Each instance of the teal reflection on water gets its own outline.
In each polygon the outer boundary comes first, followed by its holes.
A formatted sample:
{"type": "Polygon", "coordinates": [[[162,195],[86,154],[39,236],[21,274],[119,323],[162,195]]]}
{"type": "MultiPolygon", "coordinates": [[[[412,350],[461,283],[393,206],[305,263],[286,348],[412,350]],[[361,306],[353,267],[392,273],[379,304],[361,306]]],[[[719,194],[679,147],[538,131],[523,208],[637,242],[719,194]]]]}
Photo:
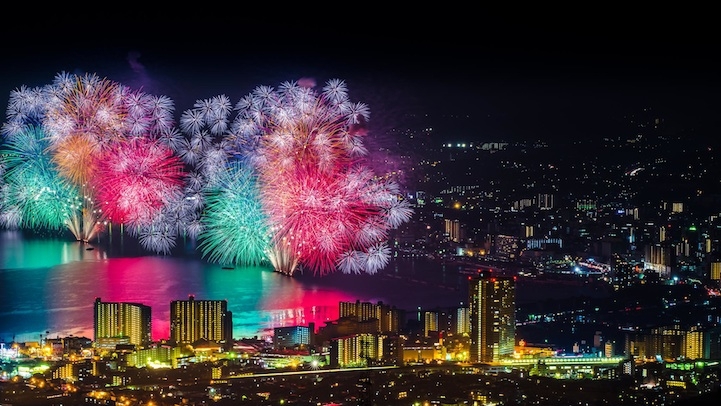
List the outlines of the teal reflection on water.
{"type": "Polygon", "coordinates": [[[79,261],[104,255],[100,250],[96,251],[91,245],[81,242],[56,238],[31,238],[23,235],[21,231],[5,231],[0,233],[0,269],[39,268],[44,268],[75,261],[79,261]]]}
{"type": "Polygon", "coordinates": [[[428,267],[416,266],[414,262],[393,264],[393,273],[380,272],[376,275],[331,273],[322,277],[301,273],[291,278],[275,272],[269,267],[226,267],[208,263],[197,256],[187,254],[167,255],[140,255],[133,250],[127,255],[124,248],[102,244],[93,245],[68,240],[29,237],[19,232],[0,231],[0,341],[21,340],[35,340],[47,331],[51,337],[72,335],[93,338],[93,303],[98,296],[103,302],[134,302],[150,306],[152,310],[152,335],[155,340],[169,338],[170,302],[176,300],[187,300],[190,295],[200,300],[227,300],[229,310],[232,314],[234,338],[271,336],[275,327],[315,325],[316,330],[339,318],[339,302],[382,302],[403,309],[429,308],[454,305],[466,298],[466,289],[445,285],[440,289],[438,269],[432,264],[428,267]]]}
{"type": "Polygon", "coordinates": [[[228,299],[228,308],[232,313],[234,333],[237,337],[247,337],[272,335],[273,328],[290,326],[315,324],[315,329],[324,326],[326,322],[338,319],[340,301],[356,301],[356,296],[337,289],[320,289],[306,282],[274,272],[268,267],[238,267],[226,269],[218,265],[206,265],[206,273],[203,279],[206,292],[214,292],[214,299],[228,299]]]}
{"type": "Polygon", "coordinates": [[[106,254],[102,245],[89,250],[91,246],[80,242],[46,239],[34,239],[11,232],[0,232],[1,247],[0,278],[0,341],[21,340],[34,340],[47,331],[51,337],[72,335],[93,338],[93,305],[96,297],[105,302],[132,302],[150,306],[152,314],[152,335],[155,340],[170,338],[170,303],[175,300],[186,300],[191,295],[200,300],[226,300],[232,316],[234,338],[271,336],[275,327],[315,324],[316,328],[322,327],[327,321],[338,319],[338,301],[355,301],[358,297],[332,286],[318,287],[311,281],[302,281],[276,273],[269,267],[236,267],[228,269],[217,264],[210,264],[196,257],[180,257],[153,255],[118,257],[106,254]]]}

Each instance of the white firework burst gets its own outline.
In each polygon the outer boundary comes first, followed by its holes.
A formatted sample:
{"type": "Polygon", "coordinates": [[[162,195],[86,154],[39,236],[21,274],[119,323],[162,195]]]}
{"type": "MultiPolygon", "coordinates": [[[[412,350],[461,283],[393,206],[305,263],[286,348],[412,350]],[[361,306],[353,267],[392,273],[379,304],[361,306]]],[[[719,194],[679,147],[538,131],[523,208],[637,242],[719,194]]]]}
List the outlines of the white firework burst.
{"type": "Polygon", "coordinates": [[[407,222],[412,218],[414,212],[408,201],[399,197],[395,197],[391,199],[391,204],[384,208],[385,216],[386,220],[390,227],[394,229],[407,222]]]}
{"type": "Polygon", "coordinates": [[[19,229],[22,221],[22,211],[19,207],[15,206],[9,207],[2,207],[2,211],[0,211],[0,226],[7,229],[11,230],[15,230],[19,229]]]}
{"type": "Polygon", "coordinates": [[[150,130],[154,133],[164,134],[174,130],[174,116],[175,106],[173,100],[166,96],[151,96],[150,108],[151,110],[150,115],[156,125],[150,130]]]}
{"type": "Polygon", "coordinates": [[[180,120],[180,129],[185,133],[192,135],[198,134],[205,124],[204,115],[202,111],[198,109],[193,110],[187,110],[182,113],[180,120]]]}
{"type": "Polygon", "coordinates": [[[363,259],[363,270],[369,274],[375,274],[389,263],[391,251],[386,242],[382,242],[368,248],[366,252],[362,255],[363,259]]]}
{"type": "Polygon", "coordinates": [[[182,145],[185,138],[182,134],[178,129],[174,127],[162,132],[158,138],[160,142],[167,146],[173,151],[177,153],[182,145]]]}
{"type": "Polygon", "coordinates": [[[368,105],[361,102],[346,105],[347,109],[348,124],[360,124],[366,122],[370,119],[370,110],[368,105]]]}
{"type": "Polygon", "coordinates": [[[139,242],[144,249],[157,254],[169,254],[176,245],[177,233],[175,228],[164,223],[159,222],[155,222],[149,225],[131,228],[131,235],[137,236],[139,242]]]}
{"type": "Polygon", "coordinates": [[[340,271],[345,274],[360,274],[363,269],[363,263],[364,257],[359,251],[351,250],[343,253],[337,262],[337,266],[340,271]]]}
{"type": "Polygon", "coordinates": [[[25,122],[20,119],[14,119],[3,124],[0,132],[1,137],[11,137],[16,134],[21,133],[26,127],[25,122]]]}
{"type": "Polygon", "coordinates": [[[346,102],[348,99],[348,90],[345,81],[338,79],[330,79],[323,88],[323,95],[327,98],[333,103],[337,105],[346,102]]]}

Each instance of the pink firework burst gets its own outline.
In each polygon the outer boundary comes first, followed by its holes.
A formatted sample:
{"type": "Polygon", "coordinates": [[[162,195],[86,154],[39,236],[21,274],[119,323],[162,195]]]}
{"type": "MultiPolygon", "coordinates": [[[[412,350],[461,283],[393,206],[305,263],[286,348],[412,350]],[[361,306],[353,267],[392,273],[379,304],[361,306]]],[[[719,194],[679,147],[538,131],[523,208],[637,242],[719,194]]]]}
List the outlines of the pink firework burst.
{"type": "Polygon", "coordinates": [[[397,201],[396,188],[365,166],[364,156],[368,152],[362,145],[369,113],[366,104],[349,102],[344,82],[335,80],[327,82],[322,94],[317,94],[310,83],[283,83],[277,92],[267,87],[258,88],[241,106],[240,123],[254,122],[263,133],[252,160],[258,170],[263,204],[275,236],[272,256],[276,270],[291,275],[298,265],[322,276],[340,269],[346,273],[374,273],[384,266],[391,254],[385,243],[390,230],[409,218],[409,212],[392,208],[392,202],[397,201]]]}
{"type": "Polygon", "coordinates": [[[382,216],[382,211],[368,199],[368,186],[371,179],[363,179],[365,172],[354,170],[332,172],[318,170],[316,166],[299,164],[293,172],[284,172],[284,176],[266,184],[263,189],[263,199],[266,203],[265,209],[269,215],[276,230],[276,240],[286,241],[287,249],[299,256],[299,261],[307,268],[318,274],[325,274],[334,270],[342,254],[347,251],[361,249],[369,243],[375,243],[386,238],[388,227],[382,216]]]}
{"type": "Polygon", "coordinates": [[[131,138],[112,144],[100,157],[96,163],[100,176],[92,180],[92,185],[96,191],[97,199],[107,219],[113,222],[134,225],[148,224],[159,211],[181,193],[184,175],[182,162],[170,149],[159,142],[145,138],[131,138]]]}

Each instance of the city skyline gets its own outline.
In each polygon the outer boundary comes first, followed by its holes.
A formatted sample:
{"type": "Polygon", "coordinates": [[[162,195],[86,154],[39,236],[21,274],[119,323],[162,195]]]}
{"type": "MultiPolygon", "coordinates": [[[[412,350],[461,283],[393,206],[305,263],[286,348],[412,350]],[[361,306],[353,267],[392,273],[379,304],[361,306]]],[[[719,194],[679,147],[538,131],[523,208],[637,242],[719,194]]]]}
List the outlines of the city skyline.
{"type": "MultiPolygon", "coordinates": [[[[670,365],[684,369],[681,359],[716,360],[721,350],[717,345],[719,268],[718,253],[718,206],[703,203],[718,196],[716,184],[704,181],[717,172],[712,150],[703,143],[687,143],[677,132],[666,133],[663,119],[655,126],[639,126],[640,134],[584,144],[595,148],[580,160],[568,155],[556,144],[493,144],[488,149],[451,147],[434,150],[436,160],[424,160],[427,177],[445,186],[414,202],[424,209],[398,237],[402,253],[438,255],[451,261],[431,272],[438,280],[416,278],[414,264],[382,270],[364,291],[378,293],[396,277],[405,284],[385,294],[389,305],[404,294],[426,285],[432,293],[417,296],[420,346],[409,340],[406,348],[389,341],[388,354],[411,365],[422,359],[443,364],[446,360],[435,348],[462,354],[447,336],[430,330],[454,331],[452,313],[434,312],[428,300],[459,294],[460,279],[474,263],[469,257],[457,270],[455,260],[470,253],[493,261],[490,266],[514,272],[530,285],[509,296],[506,288],[499,289],[498,303],[511,296],[519,300],[515,309],[508,303],[492,310],[501,314],[498,348],[509,354],[512,339],[519,344],[512,349],[530,357],[507,361],[525,376],[536,374],[568,383],[585,377],[613,386],[628,379],[630,388],[646,387],[648,375],[656,377],[660,396],[671,396],[698,376],[696,371],[682,377],[669,370],[667,375],[653,369],[670,365]],[[613,267],[601,262],[594,276],[569,271],[576,265],[593,264],[595,258],[609,260],[613,267]],[[483,168],[472,164],[480,158],[495,171],[487,180],[474,174],[484,174],[483,168]],[[444,219],[458,219],[458,230],[444,237],[444,219]],[[529,302],[529,291],[541,291],[547,297],[529,302]],[[601,291],[598,298],[580,290],[584,285],[601,291]],[[561,261],[561,257],[582,256],[587,261],[561,261]],[[667,194],[648,193],[658,183],[667,194]],[[464,178],[442,171],[454,168],[464,178]],[[634,163],[631,171],[618,163],[634,163]],[[559,296],[559,292],[571,294],[567,301],[559,296]],[[557,355],[570,350],[572,356],[557,355]]],[[[85,278],[73,272],[81,262],[48,269],[2,269],[3,287],[20,274],[31,285],[39,285],[51,300],[40,306],[34,294],[30,299],[31,307],[14,288],[3,289],[12,314],[33,307],[50,315],[48,320],[66,316],[61,326],[76,326],[67,315],[77,306],[63,301],[95,289],[105,289],[101,296],[129,297],[142,293],[154,298],[178,288],[189,289],[191,283],[178,268],[161,271],[153,266],[131,273],[128,261],[86,261],[91,273],[85,278]]],[[[233,291],[240,272],[266,278],[268,272],[218,268],[202,275],[192,274],[193,286],[213,285],[227,297],[237,298],[278,296],[280,301],[293,300],[292,295],[275,292],[275,282],[297,282],[273,272],[274,282],[246,292],[233,291]]],[[[363,332],[331,341],[330,363],[353,367],[381,354],[364,348],[381,348],[380,336],[363,332]]],[[[318,299],[329,294],[324,292],[296,307],[285,305],[275,314],[290,327],[311,324],[297,321],[318,311],[318,299]]],[[[178,357],[177,351],[162,346],[128,355],[128,365],[142,365],[150,356],[178,357]]],[[[220,387],[225,368],[213,365],[211,381],[220,387]]],[[[712,379],[697,387],[717,393],[718,380],[712,379]]],[[[620,389],[620,395],[632,402],[639,390],[620,389]]],[[[587,384],[582,387],[586,399],[600,399],[587,384]]],[[[407,395],[403,389],[392,389],[389,396],[395,399],[407,395]]],[[[56,370],[55,375],[72,376],[70,368],[56,370]]],[[[117,372],[112,379],[122,382],[129,373],[117,372]]],[[[698,396],[694,389],[684,389],[681,395],[698,396]]],[[[56,349],[65,339],[48,339],[56,349]]],[[[488,371],[506,379],[506,372],[492,369],[488,371]]],[[[318,287],[304,286],[301,290],[316,293],[318,287]]],[[[240,317],[242,324],[253,320],[247,314],[240,317]]],[[[88,252],[101,255],[101,245],[88,252]]],[[[469,310],[470,324],[478,321],[469,310]]],[[[452,389],[438,389],[446,397],[452,389]]],[[[498,397],[512,393],[500,389],[498,397]]],[[[69,337],[68,342],[79,342],[78,337],[69,337]]],[[[328,283],[335,287],[339,278],[328,283]]],[[[490,331],[490,321],[483,328],[490,331]]]]}
{"type": "MultiPolygon", "coordinates": [[[[613,371],[569,371],[563,382],[571,376],[606,380],[631,400],[654,379],[662,397],[680,391],[693,379],[643,364],[635,374],[635,384],[621,389],[616,374],[634,377],[633,358],[664,366],[694,359],[719,359],[719,334],[721,191],[717,158],[721,80],[715,55],[716,41],[702,21],[684,33],[671,21],[607,21],[592,24],[575,15],[571,24],[547,30],[519,24],[474,28],[494,16],[452,19],[459,28],[442,31],[437,21],[404,21],[414,29],[405,31],[387,14],[365,21],[364,32],[346,20],[305,30],[268,24],[265,31],[217,17],[217,31],[155,13],[118,10],[122,22],[77,13],[73,20],[35,21],[38,34],[61,36],[64,41],[21,41],[14,26],[6,54],[11,61],[0,66],[0,104],[9,105],[8,96],[22,86],[46,86],[60,73],[97,75],[148,95],[169,97],[175,104],[173,120],[217,95],[227,95],[234,105],[255,88],[293,81],[320,86],[335,78],[347,82],[350,99],[369,106],[368,145],[378,151],[401,151],[403,166],[416,177],[403,192],[414,210],[412,218],[389,234],[391,263],[377,262],[370,272],[332,272],[316,279],[308,269],[292,278],[251,261],[227,266],[201,261],[196,237],[183,235],[169,254],[134,251],[137,240],[121,227],[108,235],[87,234],[85,243],[0,229],[0,333],[0,343],[23,338],[71,336],[92,331],[93,306],[110,309],[123,302],[144,324],[152,307],[153,329],[143,327],[143,338],[169,339],[192,320],[193,302],[214,302],[213,312],[226,316],[219,337],[238,331],[267,338],[273,327],[313,326],[340,332],[349,325],[331,328],[338,314],[356,315],[360,319],[392,305],[414,313],[419,346],[408,350],[430,360],[444,362],[432,346],[446,343],[452,322],[468,319],[473,361],[495,361],[518,350],[514,343],[543,343],[545,352],[565,351],[623,364],[613,371]],[[515,275],[504,284],[470,278],[482,266],[515,275]],[[463,306],[473,310],[452,317],[435,310],[463,306]],[[498,314],[495,320],[479,320],[479,307],[498,314]],[[477,142],[473,147],[443,147],[444,142],[477,142]]],[[[335,342],[353,355],[339,363],[367,363],[363,345],[381,345],[365,332],[335,342]]],[[[534,360],[521,377],[551,372],[534,360]]],[[[397,380],[386,388],[397,398],[408,395],[397,380]]],[[[716,375],[698,389],[719,391],[716,375]]],[[[227,182],[236,191],[248,185],[239,177],[227,182]]],[[[82,170],[65,161],[65,170],[82,178],[82,170]]],[[[204,379],[216,379],[222,368],[215,365],[204,379]]],[[[382,313],[394,330],[399,328],[393,314],[382,313]]],[[[228,258],[223,246],[214,258],[228,258]]],[[[21,178],[11,184],[27,191],[21,178]]],[[[422,386],[428,371],[416,374],[422,386]]],[[[39,221],[30,209],[29,222],[39,221]]],[[[10,147],[26,145],[15,139],[10,147]]]]}

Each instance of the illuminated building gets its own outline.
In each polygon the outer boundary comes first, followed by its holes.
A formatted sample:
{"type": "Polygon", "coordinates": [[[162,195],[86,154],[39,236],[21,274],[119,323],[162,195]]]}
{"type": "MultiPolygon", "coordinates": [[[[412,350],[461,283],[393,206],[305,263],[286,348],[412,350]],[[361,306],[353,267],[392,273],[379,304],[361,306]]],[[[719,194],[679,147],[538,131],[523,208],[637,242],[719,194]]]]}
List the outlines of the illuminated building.
{"type": "Polygon", "coordinates": [[[495,258],[504,261],[510,261],[515,260],[520,251],[519,244],[519,239],[517,236],[503,235],[495,235],[494,244],[492,253],[495,258]]]}
{"type": "Polygon", "coordinates": [[[429,337],[431,332],[437,332],[441,331],[439,326],[440,324],[439,320],[440,314],[436,311],[424,311],[424,337],[429,337]]]}
{"type": "Polygon", "coordinates": [[[546,237],[542,238],[532,238],[526,240],[526,249],[536,249],[545,250],[561,248],[563,247],[563,243],[562,239],[558,238],[553,238],[546,237]]]}
{"type": "Polygon", "coordinates": [[[373,320],[377,323],[377,331],[384,333],[390,332],[395,333],[399,332],[403,318],[402,311],[381,302],[374,304],[370,302],[363,302],[357,301],[355,302],[339,302],[339,318],[353,318],[359,322],[365,322],[373,320]]]}
{"type": "Polygon", "coordinates": [[[449,237],[450,241],[458,243],[465,239],[465,226],[458,220],[445,219],[445,234],[449,237]]]}
{"type": "Polygon", "coordinates": [[[183,356],[182,351],[180,347],[159,346],[154,346],[146,349],[139,350],[127,355],[127,360],[128,366],[139,368],[147,367],[160,368],[178,368],[178,359],[183,356]]]}
{"type": "Polygon", "coordinates": [[[426,343],[418,343],[409,345],[407,344],[403,346],[403,355],[402,362],[406,364],[421,363],[428,363],[432,362],[443,361],[447,359],[447,348],[442,345],[426,343]]]}
{"type": "Polygon", "coordinates": [[[377,319],[371,319],[363,321],[359,321],[353,316],[346,316],[338,319],[326,322],[325,326],[319,327],[317,335],[319,342],[339,337],[362,333],[375,334],[379,333],[377,319]]]}
{"type": "Polygon", "coordinates": [[[678,257],[689,257],[691,254],[691,247],[688,240],[687,239],[683,239],[683,240],[674,245],[675,251],[675,255],[678,257]]]}
{"type": "Polygon", "coordinates": [[[554,195],[552,194],[543,193],[539,193],[537,197],[537,205],[539,209],[544,210],[549,210],[554,208],[554,195]]]}
{"type": "Polygon", "coordinates": [[[674,213],[680,213],[684,212],[684,204],[681,202],[673,202],[671,205],[671,212],[674,213]]]}
{"type": "Polygon", "coordinates": [[[612,357],[615,355],[615,351],[614,342],[612,341],[606,341],[604,345],[604,356],[608,358],[612,357]]]}
{"type": "Polygon", "coordinates": [[[533,200],[529,198],[525,198],[514,201],[511,210],[514,211],[522,211],[527,207],[532,207],[533,205],[533,200]]]}
{"type": "Polygon", "coordinates": [[[276,327],[274,328],[273,345],[275,349],[285,349],[302,347],[307,348],[313,344],[314,332],[314,323],[310,323],[309,326],[294,326],[276,327]]]}
{"type": "Polygon", "coordinates": [[[427,196],[425,192],[423,191],[417,191],[415,195],[416,204],[420,207],[425,206],[426,202],[427,202],[427,196]]]}
{"type": "Polygon", "coordinates": [[[70,363],[60,363],[52,372],[52,379],[57,379],[61,380],[72,381],[77,380],[78,376],[78,368],[76,364],[70,363]]]}
{"type": "Polygon", "coordinates": [[[119,302],[102,302],[100,298],[96,298],[94,308],[94,341],[98,347],[114,348],[116,344],[130,344],[139,347],[147,347],[151,342],[151,307],[142,304],[119,302]]]}
{"type": "Polygon", "coordinates": [[[188,300],[177,300],[171,302],[170,311],[170,339],[177,344],[192,344],[201,339],[221,344],[232,345],[232,313],[227,310],[227,300],[197,300],[191,295],[188,300]]]}
{"type": "Polygon", "coordinates": [[[601,331],[596,331],[593,338],[593,347],[596,349],[600,349],[602,345],[602,343],[604,339],[603,335],[601,331]]]}
{"type": "Polygon", "coordinates": [[[469,308],[464,306],[460,306],[455,310],[455,314],[453,318],[452,327],[453,327],[451,331],[455,334],[459,335],[468,334],[470,333],[470,323],[469,308]]]}
{"type": "Polygon", "coordinates": [[[634,366],[624,356],[607,357],[587,354],[580,356],[555,356],[545,357],[541,355],[537,356],[533,355],[519,358],[506,358],[497,365],[486,367],[488,371],[498,371],[509,372],[513,370],[527,370],[529,375],[542,376],[558,379],[579,379],[604,377],[610,379],[618,377],[621,372],[630,370],[634,366]]]}
{"type": "Polygon", "coordinates": [[[717,284],[721,279],[721,262],[717,261],[715,261],[710,263],[710,279],[716,282],[717,284]]]}
{"type": "Polygon", "coordinates": [[[670,276],[673,263],[675,257],[668,246],[660,244],[645,246],[644,255],[644,269],[651,269],[657,272],[662,279],[668,279],[670,276]]]}
{"type": "Polygon", "coordinates": [[[515,343],[515,279],[511,277],[504,277],[494,276],[491,272],[483,271],[469,280],[469,301],[471,344],[470,358],[471,362],[498,363],[503,358],[513,355],[515,343]]]}
{"type": "Polygon", "coordinates": [[[701,359],[715,359],[721,356],[721,350],[718,345],[721,334],[721,327],[703,328],[695,325],[687,328],[676,325],[655,328],[645,332],[626,333],[625,354],[643,359],[661,359],[671,361],[682,359],[690,360],[701,359]]]}
{"type": "Polygon", "coordinates": [[[469,333],[469,312],[468,307],[462,306],[458,307],[432,310],[422,312],[423,333],[423,337],[429,338],[440,344],[444,344],[446,337],[457,336],[461,336],[469,333]]]}
{"type": "Polygon", "coordinates": [[[363,333],[349,336],[335,338],[331,340],[330,353],[330,366],[339,367],[367,366],[383,358],[384,344],[385,335],[363,333]]]}
{"type": "Polygon", "coordinates": [[[580,211],[585,212],[592,211],[590,212],[596,211],[597,207],[597,201],[594,199],[587,198],[585,199],[580,199],[576,201],[576,209],[580,211]]]}
{"type": "Polygon", "coordinates": [[[93,342],[90,338],[73,336],[60,337],[46,340],[46,342],[52,346],[53,354],[57,356],[61,356],[64,354],[68,354],[75,355],[80,354],[93,347],[93,342]]]}

